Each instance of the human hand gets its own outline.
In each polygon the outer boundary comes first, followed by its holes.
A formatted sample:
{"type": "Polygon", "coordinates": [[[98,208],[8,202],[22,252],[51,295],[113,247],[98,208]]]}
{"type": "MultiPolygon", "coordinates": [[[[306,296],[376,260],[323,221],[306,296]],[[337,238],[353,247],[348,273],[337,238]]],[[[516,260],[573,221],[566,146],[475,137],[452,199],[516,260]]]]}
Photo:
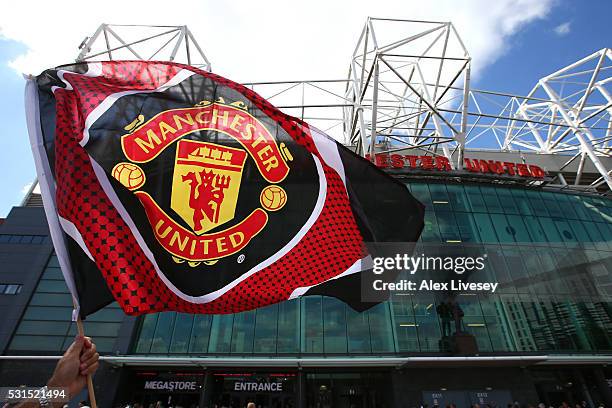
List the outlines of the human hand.
{"type": "Polygon", "coordinates": [[[48,387],[58,387],[67,389],[71,399],[83,389],[87,382],[87,375],[92,374],[97,370],[98,366],[99,355],[96,351],[96,347],[89,337],[77,336],[75,340],[66,351],[63,356],[59,361],[51,378],[47,384],[48,387]]]}

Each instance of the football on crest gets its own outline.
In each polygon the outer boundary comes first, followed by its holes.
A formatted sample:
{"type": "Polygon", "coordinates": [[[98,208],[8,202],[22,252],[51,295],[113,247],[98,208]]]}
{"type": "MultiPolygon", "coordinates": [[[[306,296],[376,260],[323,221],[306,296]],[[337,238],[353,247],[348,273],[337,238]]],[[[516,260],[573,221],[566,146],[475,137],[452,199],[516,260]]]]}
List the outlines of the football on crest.
{"type": "Polygon", "coordinates": [[[271,185],[264,188],[261,193],[260,197],[260,201],[265,210],[272,211],[276,211],[281,209],[285,204],[287,200],[287,195],[284,189],[279,186],[271,185]]]}
{"type": "Polygon", "coordinates": [[[134,164],[126,162],[116,164],[112,170],[112,176],[117,180],[123,185],[130,190],[135,190],[141,187],[145,182],[145,175],[142,169],[138,166],[134,164]]]}

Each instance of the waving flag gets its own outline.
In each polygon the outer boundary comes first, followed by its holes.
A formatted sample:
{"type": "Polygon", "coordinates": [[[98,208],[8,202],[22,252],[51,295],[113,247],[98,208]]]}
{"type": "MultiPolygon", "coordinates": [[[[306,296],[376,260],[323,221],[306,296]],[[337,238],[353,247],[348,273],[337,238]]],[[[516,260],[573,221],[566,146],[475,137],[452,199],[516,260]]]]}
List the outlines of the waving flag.
{"type": "Polygon", "coordinates": [[[283,113],[249,89],[214,74],[188,66],[166,62],[114,61],[71,65],[49,70],[27,83],[26,96],[29,131],[47,215],[55,245],[66,280],[84,317],[116,299],[126,313],[134,315],[169,310],[196,313],[234,313],[313,293],[338,297],[359,311],[369,306],[359,298],[358,274],[369,267],[366,242],[417,241],[423,225],[423,209],[405,187],[319,131],[283,113]]]}

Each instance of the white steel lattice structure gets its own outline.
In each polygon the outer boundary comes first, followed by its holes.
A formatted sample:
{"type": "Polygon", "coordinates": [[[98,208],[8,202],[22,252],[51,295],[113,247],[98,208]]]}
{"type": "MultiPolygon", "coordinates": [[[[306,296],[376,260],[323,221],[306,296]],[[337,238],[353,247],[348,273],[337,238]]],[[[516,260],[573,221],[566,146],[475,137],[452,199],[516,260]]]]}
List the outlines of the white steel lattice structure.
{"type": "MultiPolygon", "coordinates": [[[[521,152],[559,157],[567,161],[552,174],[559,186],[612,192],[611,166],[612,136],[612,50],[602,49],[539,80],[531,92],[525,96],[470,88],[471,56],[452,23],[393,19],[367,18],[350,61],[347,78],[253,83],[246,84],[285,112],[301,118],[355,149],[363,156],[401,151],[421,155],[441,155],[447,157],[456,169],[462,170],[465,149],[488,149],[492,151],[521,152]],[[583,177],[583,169],[595,168],[597,177],[583,177]],[[563,176],[564,167],[578,166],[570,176],[563,176]]],[[[119,26],[102,24],[92,37],[83,42],[78,60],[131,58],[179,61],[210,70],[210,63],[187,27],[119,26]],[[150,58],[143,58],[136,48],[147,43],[150,58]],[[158,34],[145,35],[149,29],[158,34]],[[123,33],[131,30],[130,37],[123,33]]]]}
{"type": "Polygon", "coordinates": [[[581,162],[576,179],[576,184],[580,183],[581,170],[586,159],[592,162],[602,176],[592,184],[596,186],[606,183],[612,190],[612,179],[609,171],[600,160],[601,156],[609,156],[612,152],[612,49],[604,48],[541,79],[524,100],[514,98],[510,99],[510,110],[512,117],[518,119],[509,121],[503,140],[502,149],[521,148],[543,153],[572,155],[568,163],[578,158],[581,162]]]}
{"type": "Polygon", "coordinates": [[[462,166],[462,152],[467,114],[466,94],[451,88],[462,77],[464,90],[469,90],[470,66],[470,57],[455,29],[451,23],[368,18],[362,31],[349,68],[349,83],[346,96],[354,105],[345,110],[345,129],[351,142],[357,144],[363,154],[374,154],[376,150],[390,151],[408,148],[444,155],[450,159],[455,150],[459,153],[455,161],[458,168],[462,166]],[[457,106],[461,110],[460,121],[453,123],[456,115],[448,115],[439,109],[444,106],[457,106]]]}
{"type": "Polygon", "coordinates": [[[99,60],[118,60],[125,59],[177,61],[210,71],[212,66],[187,26],[120,25],[106,24],[101,24],[91,37],[86,37],[79,46],[80,52],[76,61],[99,60]]]}

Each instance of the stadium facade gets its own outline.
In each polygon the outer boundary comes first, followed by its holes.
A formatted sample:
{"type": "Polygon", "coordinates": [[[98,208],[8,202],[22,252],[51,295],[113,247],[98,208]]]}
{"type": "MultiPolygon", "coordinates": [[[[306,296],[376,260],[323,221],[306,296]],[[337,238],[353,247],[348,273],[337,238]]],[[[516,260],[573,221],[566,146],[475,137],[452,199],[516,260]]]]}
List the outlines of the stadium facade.
{"type": "MultiPolygon", "coordinates": [[[[404,184],[426,207],[426,224],[415,253],[483,254],[490,260],[485,270],[462,277],[465,282],[499,282],[496,292],[462,292],[454,294],[464,313],[458,327],[474,344],[458,347],[437,308],[447,295],[433,292],[394,293],[389,300],[359,314],[334,298],[310,296],[243,313],[226,315],[191,315],[167,312],[135,318],[125,316],[115,303],[87,318],[84,331],[93,337],[104,359],[94,381],[100,407],[130,402],[152,403],[160,400],[167,406],[245,406],[249,400],[262,407],[402,407],[488,404],[501,407],[511,402],[559,406],[561,402],[612,405],[612,204],[608,169],[612,169],[609,127],[609,78],[604,78],[611,50],[603,50],[580,63],[594,63],[589,69],[572,63],[575,75],[564,69],[556,74],[575,81],[580,72],[592,78],[566,97],[553,91],[554,81],[541,80],[527,98],[469,89],[469,56],[450,23],[433,23],[416,34],[384,43],[383,35],[373,36],[377,19],[368,19],[353,59],[348,80],[250,85],[269,99],[302,87],[301,103],[270,101],[326,130],[342,129],[342,140],[404,184]],[[344,90],[323,89],[342,101],[307,102],[303,88],[339,85],[344,90]],[[503,112],[486,113],[484,95],[487,99],[506,98],[503,112]],[[427,52],[414,53],[397,47],[420,46],[429,35],[434,37],[427,52]],[[469,141],[488,138],[501,145],[488,146],[469,141]],[[412,67],[413,74],[403,74],[400,67],[412,67]],[[435,70],[422,64],[434,60],[435,70]],[[595,92],[602,98],[587,101],[595,92]],[[468,109],[470,100],[477,111],[468,109]]],[[[0,385],[36,385],[44,383],[55,362],[40,356],[60,355],[77,333],[71,320],[72,303],[51,244],[39,195],[30,191],[22,205],[13,209],[0,227],[0,313],[5,317],[0,329],[0,385]]],[[[116,29],[103,24],[84,46],[79,59],[103,55],[92,50],[96,40],[116,29]]],[[[181,34],[174,50],[194,36],[184,27],[177,28],[181,34]]],[[[204,69],[211,66],[201,51],[204,69]]]]}
{"type": "MultiPolygon", "coordinates": [[[[477,350],[471,354],[458,354],[444,346],[442,322],[435,309],[442,297],[434,292],[397,293],[388,301],[360,314],[333,298],[312,296],[233,315],[195,315],[163,313],[134,318],[124,316],[116,305],[108,306],[86,320],[86,332],[93,337],[105,358],[95,383],[102,406],[131,401],[148,403],[157,401],[184,406],[242,406],[252,399],[260,406],[343,407],[415,406],[490,402],[500,406],[510,402],[559,404],[563,401],[610,404],[612,348],[612,200],[601,195],[572,192],[565,189],[527,186],[534,178],[477,172],[399,167],[398,157],[378,159],[427,206],[426,225],[417,252],[433,244],[450,245],[459,253],[473,253],[474,247],[494,260],[486,278],[473,275],[465,279],[472,281],[486,280],[500,282],[500,288],[493,294],[460,293],[457,298],[465,314],[461,328],[476,338],[477,350]]],[[[31,194],[24,205],[13,209],[0,229],[3,331],[0,345],[4,355],[16,357],[1,361],[0,382],[13,385],[41,383],[53,362],[21,359],[16,356],[59,355],[76,333],[70,320],[72,301],[62,278],[36,194],[31,194]]],[[[554,157],[468,150],[466,158],[488,162],[522,163],[551,173],[554,157]]],[[[596,170],[587,167],[584,174],[591,174],[596,170]]]]}

